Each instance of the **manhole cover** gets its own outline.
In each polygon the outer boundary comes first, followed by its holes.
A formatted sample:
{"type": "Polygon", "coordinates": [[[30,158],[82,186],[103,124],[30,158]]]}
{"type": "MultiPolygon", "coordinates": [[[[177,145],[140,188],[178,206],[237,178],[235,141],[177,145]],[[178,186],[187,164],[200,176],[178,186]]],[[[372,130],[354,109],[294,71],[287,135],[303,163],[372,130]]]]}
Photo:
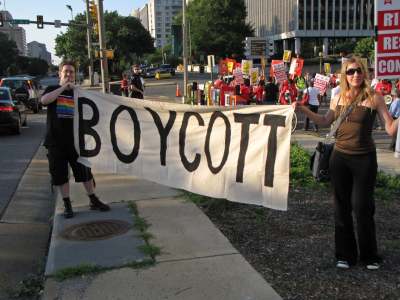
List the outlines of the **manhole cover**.
{"type": "Polygon", "coordinates": [[[79,224],[71,226],[65,229],[60,235],[64,238],[70,240],[84,241],[88,241],[106,239],[119,235],[126,233],[131,227],[131,224],[123,221],[117,220],[104,220],[100,221],[96,221],[84,223],[79,224]]]}

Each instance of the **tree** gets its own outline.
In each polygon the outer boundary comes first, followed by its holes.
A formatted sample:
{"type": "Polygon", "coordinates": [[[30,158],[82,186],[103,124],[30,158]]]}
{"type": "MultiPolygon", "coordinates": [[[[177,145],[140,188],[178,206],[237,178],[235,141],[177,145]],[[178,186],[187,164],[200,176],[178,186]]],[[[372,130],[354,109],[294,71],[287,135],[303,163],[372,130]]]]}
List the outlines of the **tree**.
{"type": "MultiPolygon", "coordinates": [[[[137,18],[120,16],[117,12],[105,12],[104,16],[106,32],[106,45],[108,49],[114,49],[114,59],[110,62],[110,70],[115,73],[119,73],[145,53],[149,53],[154,51],[153,40],[150,35],[137,18]]],[[[57,36],[56,41],[56,56],[68,57],[79,61],[81,67],[87,69],[88,63],[87,50],[86,31],[84,27],[75,25],[68,28],[66,33],[57,36]]],[[[86,20],[85,15],[79,14],[74,19],[75,23],[85,24],[86,20]]],[[[93,41],[99,40],[97,36],[92,36],[93,41]]]]}
{"type": "Polygon", "coordinates": [[[374,60],[375,52],[375,46],[374,39],[371,37],[366,37],[368,38],[364,38],[358,41],[354,49],[354,53],[362,57],[365,57],[370,59],[370,61],[373,61],[374,60]]]}
{"type": "Polygon", "coordinates": [[[9,39],[9,37],[5,34],[0,32],[0,54],[1,52],[0,59],[0,75],[6,75],[6,73],[11,69],[9,69],[11,65],[15,63],[18,55],[18,50],[17,46],[15,42],[9,39]]]}
{"type": "Polygon", "coordinates": [[[246,37],[250,37],[254,35],[254,29],[245,21],[246,17],[246,7],[243,0],[216,0],[212,1],[206,0],[194,0],[189,3],[187,11],[187,20],[190,25],[190,35],[192,51],[195,55],[203,54],[204,55],[213,54],[219,57],[243,56],[244,52],[244,42],[246,37]]]}

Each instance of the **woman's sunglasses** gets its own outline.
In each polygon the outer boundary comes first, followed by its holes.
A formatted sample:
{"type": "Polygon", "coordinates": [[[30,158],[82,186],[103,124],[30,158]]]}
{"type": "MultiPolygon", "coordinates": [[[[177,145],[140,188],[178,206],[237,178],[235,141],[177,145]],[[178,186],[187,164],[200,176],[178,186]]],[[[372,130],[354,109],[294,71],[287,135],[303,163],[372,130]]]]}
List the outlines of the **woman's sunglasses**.
{"type": "Polygon", "coordinates": [[[345,75],[353,75],[357,72],[358,74],[362,74],[362,69],[360,68],[349,68],[351,69],[347,69],[345,73],[347,74],[345,75]]]}

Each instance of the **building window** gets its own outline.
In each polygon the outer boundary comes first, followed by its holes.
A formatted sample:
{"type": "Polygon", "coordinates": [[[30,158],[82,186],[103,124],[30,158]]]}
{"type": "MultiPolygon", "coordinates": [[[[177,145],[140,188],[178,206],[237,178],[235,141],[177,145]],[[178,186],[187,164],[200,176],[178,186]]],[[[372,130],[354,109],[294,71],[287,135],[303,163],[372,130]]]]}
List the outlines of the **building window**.
{"type": "Polygon", "coordinates": [[[313,15],[313,30],[318,30],[319,28],[318,24],[319,18],[318,10],[319,8],[318,2],[322,1],[320,0],[314,0],[313,15]]]}
{"type": "Polygon", "coordinates": [[[312,11],[311,0],[306,0],[306,30],[311,30],[311,13],[312,11]]]}
{"type": "Polygon", "coordinates": [[[157,34],[157,38],[161,38],[163,36],[161,34],[157,34]]]}
{"type": "Polygon", "coordinates": [[[320,14],[321,18],[320,22],[321,30],[327,30],[328,28],[327,19],[326,17],[328,12],[327,9],[326,4],[327,4],[325,0],[320,0],[321,2],[321,12],[320,14]]]}
{"type": "Polygon", "coordinates": [[[341,13],[340,6],[341,0],[334,0],[335,2],[335,28],[333,29],[341,29],[341,24],[340,19],[341,13]]]}
{"type": "Polygon", "coordinates": [[[328,6],[327,10],[328,16],[328,22],[327,27],[328,25],[327,29],[330,30],[334,29],[333,26],[333,14],[332,16],[333,8],[333,2],[332,0],[328,0],[328,6]]]}
{"type": "Polygon", "coordinates": [[[301,1],[299,7],[298,15],[299,15],[298,26],[299,28],[297,29],[302,30],[306,29],[304,27],[304,1],[301,1]]]}

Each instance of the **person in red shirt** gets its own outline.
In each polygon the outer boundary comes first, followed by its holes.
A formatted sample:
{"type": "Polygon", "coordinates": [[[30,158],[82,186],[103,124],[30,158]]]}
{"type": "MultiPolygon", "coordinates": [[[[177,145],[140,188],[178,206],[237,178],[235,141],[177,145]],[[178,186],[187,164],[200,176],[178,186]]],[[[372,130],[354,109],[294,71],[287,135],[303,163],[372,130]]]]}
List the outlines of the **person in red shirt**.
{"type": "Polygon", "coordinates": [[[262,104],[264,99],[263,100],[264,96],[265,82],[264,80],[259,80],[259,82],[255,90],[255,99],[257,103],[258,104],[262,104]]]}
{"type": "Polygon", "coordinates": [[[391,82],[385,79],[382,79],[380,82],[379,81],[375,87],[375,91],[380,94],[384,96],[386,95],[390,95],[392,90],[392,86],[391,82]]]}
{"type": "Polygon", "coordinates": [[[225,83],[223,79],[223,76],[221,75],[220,74],[216,80],[215,80],[213,85],[214,87],[215,88],[220,89],[222,85],[226,84],[225,83]]]}
{"type": "Polygon", "coordinates": [[[120,83],[121,92],[122,96],[128,97],[129,92],[128,83],[128,78],[127,74],[123,74],[122,76],[121,85],[120,83]]]}
{"type": "Polygon", "coordinates": [[[247,77],[245,80],[244,78],[244,84],[240,85],[240,94],[242,98],[243,98],[249,103],[252,96],[252,91],[250,85],[250,81],[247,77]]]}
{"type": "Polygon", "coordinates": [[[295,102],[296,100],[297,94],[297,90],[292,80],[289,79],[284,81],[281,87],[279,97],[279,103],[283,105],[288,105],[289,103],[289,99],[291,102],[295,102]]]}

